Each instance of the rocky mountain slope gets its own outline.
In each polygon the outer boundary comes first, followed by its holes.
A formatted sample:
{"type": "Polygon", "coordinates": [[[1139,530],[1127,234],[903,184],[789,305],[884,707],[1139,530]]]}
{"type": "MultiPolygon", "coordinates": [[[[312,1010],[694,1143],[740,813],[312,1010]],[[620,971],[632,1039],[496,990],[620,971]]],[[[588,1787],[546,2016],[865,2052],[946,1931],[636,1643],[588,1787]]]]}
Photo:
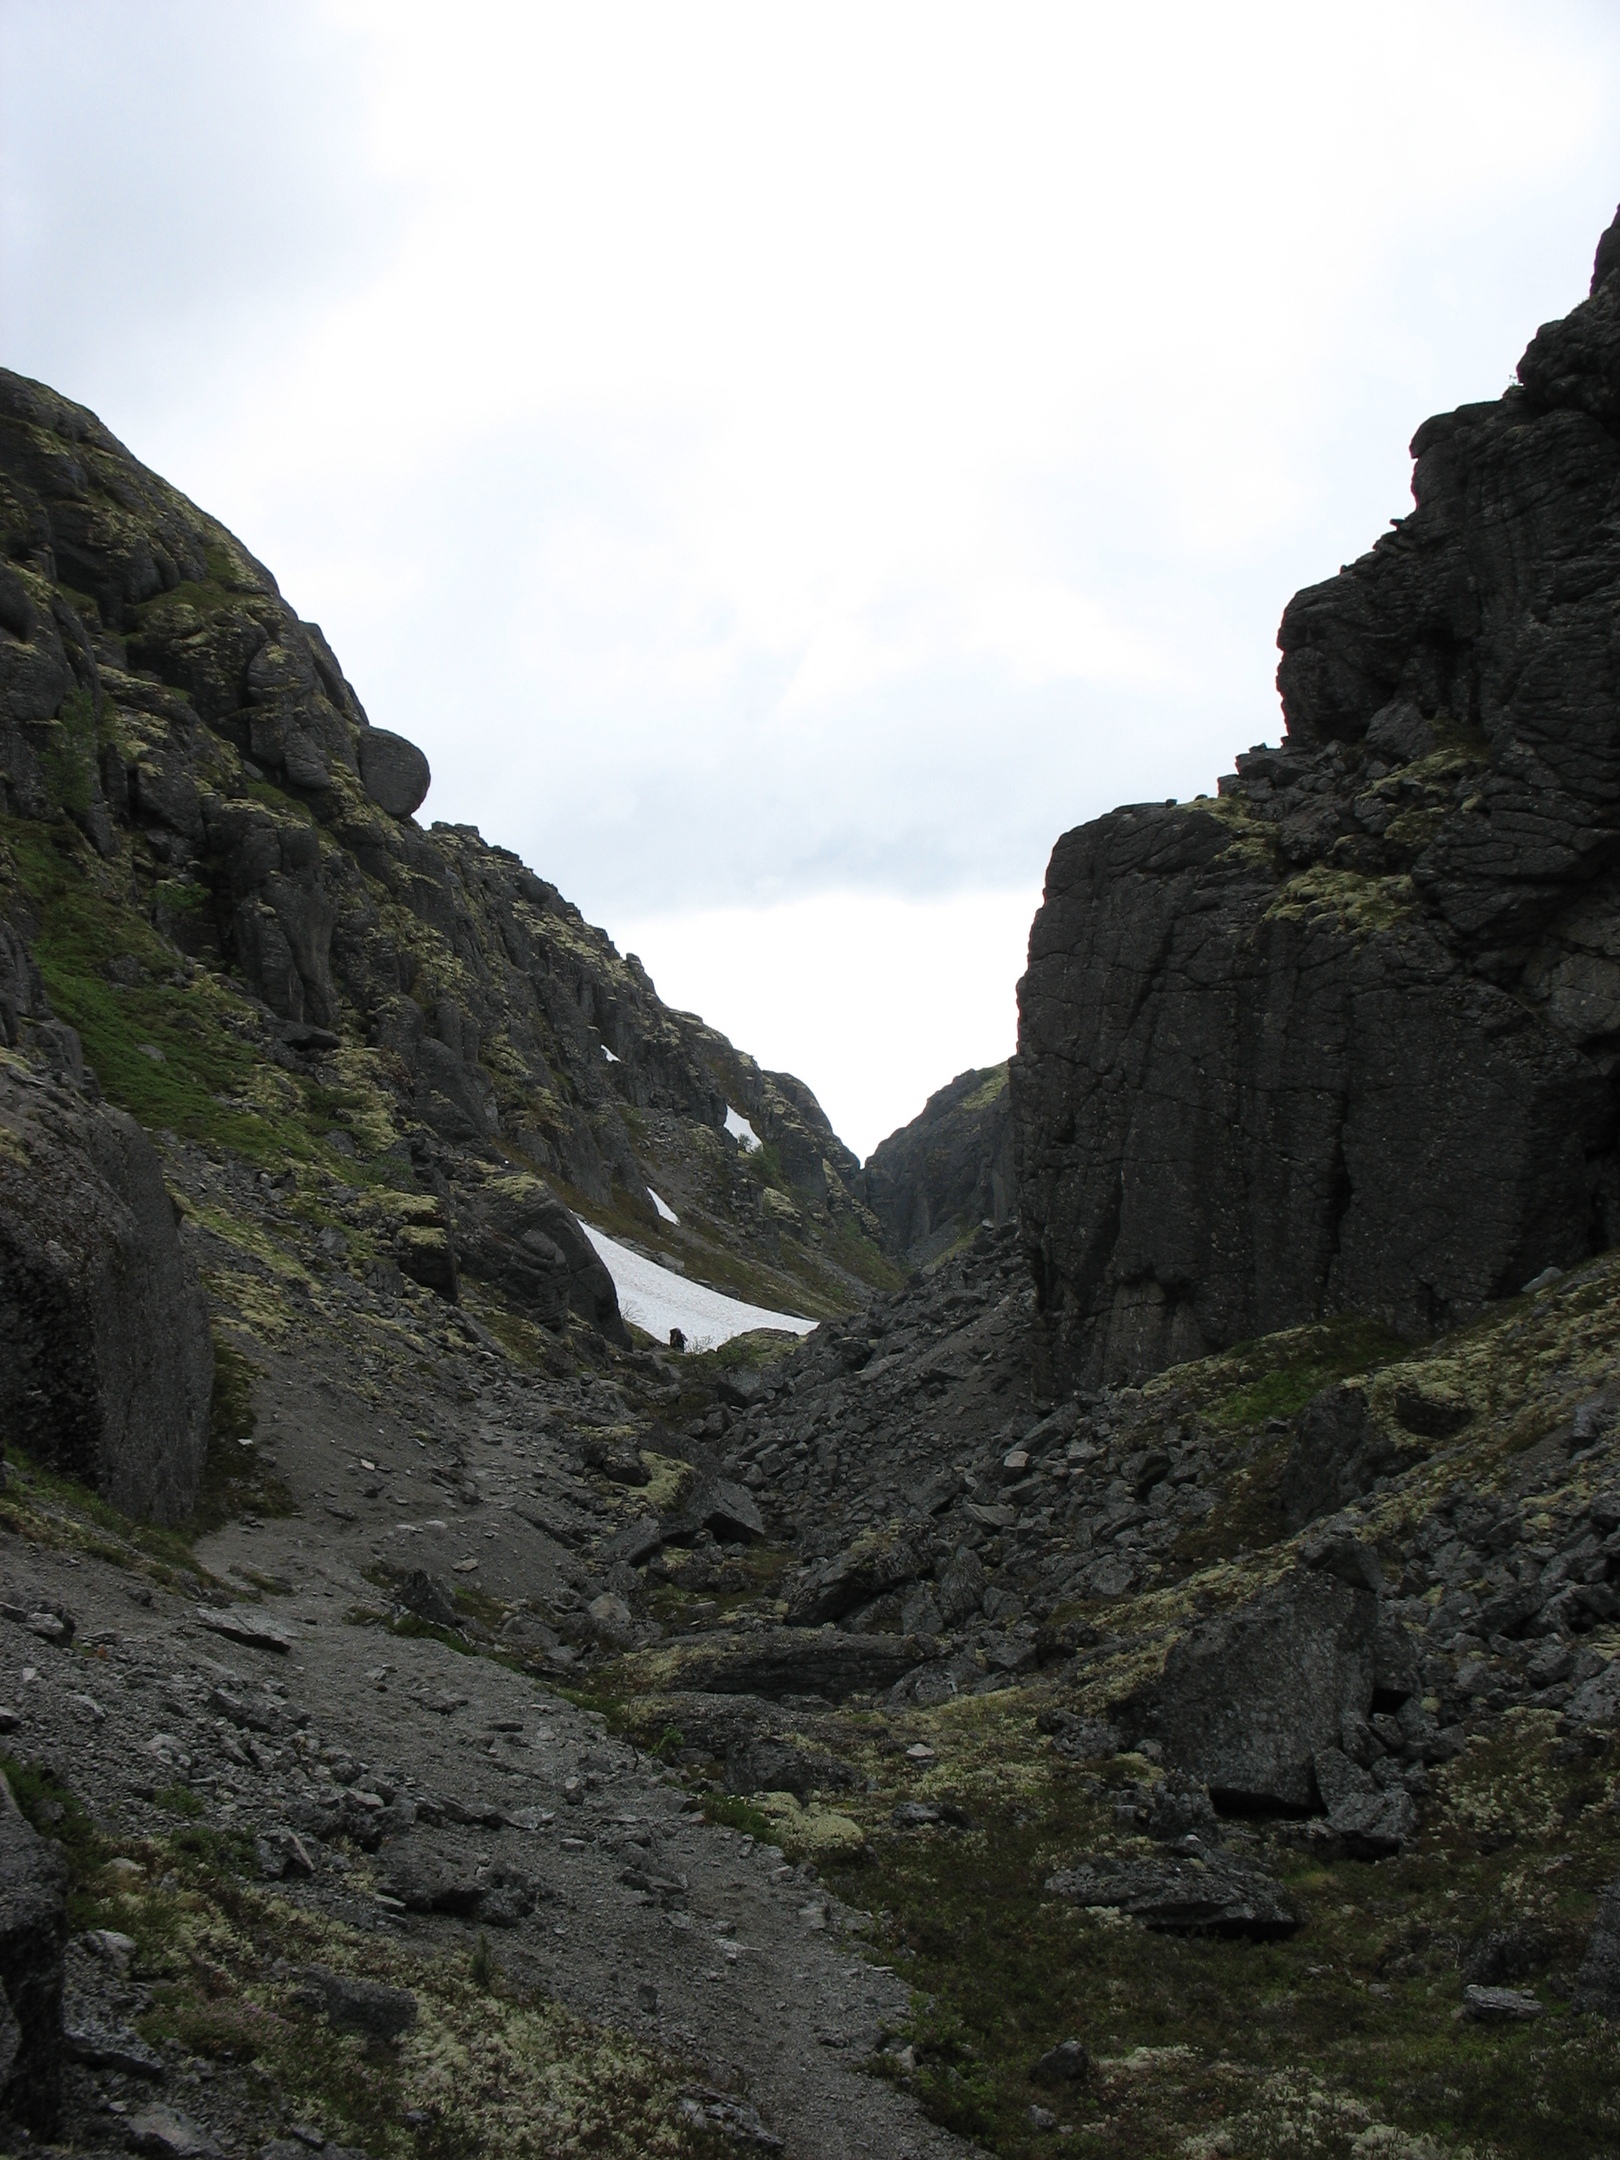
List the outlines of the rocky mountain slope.
{"type": "Polygon", "coordinates": [[[1428,420],[1413,439],[1415,508],[1356,562],[1291,602],[1280,631],[1284,742],[1242,756],[1213,799],[1121,809],[1059,840],[1032,938],[1012,1087],[1021,1154],[1020,1202],[1057,1373],[1126,1380],[1243,1339],[1344,1311],[1375,1314],[1413,1334],[1455,1324],[1539,1274],[1611,1244],[1620,1230],[1615,1079],[1620,1020],[1620,724],[1609,629],[1620,587],[1615,381],[1620,380],[1620,286],[1606,239],[1588,300],[1535,337],[1504,397],[1428,420]]]}
{"type": "Polygon", "coordinates": [[[318,628],[300,622],[241,543],[137,462],[91,414],[40,386],[0,372],[0,922],[0,1019],[6,1038],[62,1048],[54,1029],[74,1028],[104,1092],[148,1124],[218,1141],[280,1168],[290,1156],[439,1197],[438,1227],[462,1263],[542,1314],[557,1301],[557,1267],[520,1250],[528,1231],[547,1239],[546,1190],[712,1286],[776,1308],[824,1316],[894,1276],[857,1194],[859,1168],[800,1081],[765,1072],[697,1018],[664,1007],[645,972],[534,872],[466,827],[421,829],[413,817],[430,784],[420,752],[369,722],[318,628]],[[750,1150],[731,1130],[744,1120],[763,1145],[750,1150]]]}
{"type": "MultiPolygon", "coordinates": [[[[1568,987],[1607,981],[1600,784],[1613,720],[1576,667],[1602,672],[1603,355],[1620,284],[1533,345],[1523,393],[1428,436],[1414,526],[1288,616],[1290,740],[1204,806],[1121,813],[1060,842],[1033,946],[1011,1093],[964,1075],[860,1179],[797,1090],[733,1059],[495,851],[390,809],[423,780],[407,745],[380,749],[311,656],[303,706],[140,675],[140,609],[86,575],[83,531],[123,531],[87,479],[48,580],[45,526],[13,522],[26,599],[0,648],[12,729],[0,1110],[0,1333],[32,1362],[0,1385],[0,2104],[10,2143],[187,2160],[461,2160],[465,2154],[1119,2155],[1119,2160],[1600,2160],[1620,2144],[1620,1262],[1608,1240],[1607,1038],[1568,987]],[[688,1357],[630,1338],[574,1215],[596,1161],[596,1208],[656,1245],[640,1196],[673,1198],[672,1258],[839,1306],[804,1342],[761,1332],[688,1357]],[[202,838],[146,812],[130,682],[185,699],[202,838]],[[75,687],[101,680],[109,736],[28,705],[53,633],[75,687]],[[1023,1219],[973,1223],[1012,1120],[1023,1219]],[[881,1232],[920,1269],[856,1300],[881,1232]],[[718,1157],[728,1107],[755,1120],[765,1148],[718,1157]],[[610,991],[645,1032],[599,1058],[610,991]],[[1479,721],[1424,706],[1425,656],[1479,721]],[[1330,714],[1379,696],[1363,735],[1334,735],[1330,714]]],[[[172,560],[191,512],[145,476],[141,531],[172,560]]],[[[52,441],[95,446],[87,417],[50,403],[52,441]]]]}
{"type": "Polygon", "coordinates": [[[863,1192],[882,1227],[886,1248],[914,1267],[927,1265],[985,1223],[998,1228],[1011,1219],[1016,1187],[1007,1065],[964,1072],[931,1097],[918,1117],[883,1141],[863,1166],[863,1192]]]}

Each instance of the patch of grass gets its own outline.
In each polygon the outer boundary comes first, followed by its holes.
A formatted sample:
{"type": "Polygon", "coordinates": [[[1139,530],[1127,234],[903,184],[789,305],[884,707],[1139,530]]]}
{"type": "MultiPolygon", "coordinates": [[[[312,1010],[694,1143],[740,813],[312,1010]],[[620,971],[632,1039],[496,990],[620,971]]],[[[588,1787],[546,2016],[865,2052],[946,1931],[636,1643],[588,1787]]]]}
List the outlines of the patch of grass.
{"type": "Polygon", "coordinates": [[[721,2147],[690,2124],[679,2104],[693,2068],[505,1981],[489,1956],[429,1957],[405,1943],[354,1930],[234,1875],[216,1856],[179,1850],[179,1838],[135,1848],[145,1873],[132,1881],[108,1878],[93,1922],[129,1933],[137,1942],[137,1970],[154,1991],[153,2007],[139,2023],[143,2036],[225,2066],[252,2063],[257,2075],[233,2088],[246,2115],[241,2142],[251,2151],[291,2121],[318,2120],[334,2143],[361,2147],[376,2160],[584,2160],[714,2160],[721,2147]],[[418,2022],[395,2046],[373,2048],[331,2027],[301,1980],[311,1964],[411,1990],[418,2002],[418,2022]]]}
{"type": "Polygon", "coordinates": [[[1274,1417],[1290,1417],[1302,1409],[1312,1396],[1336,1380],[1374,1369],[1410,1355],[1410,1345],[1378,1321],[1355,1316],[1234,1347],[1222,1362],[1232,1365],[1237,1383],[1208,1403],[1205,1414],[1218,1431],[1237,1432],[1253,1428],[1274,1417]]]}
{"type": "Polygon", "coordinates": [[[182,1530],[138,1523],[125,1516],[89,1488],[40,1466],[13,1442],[6,1443],[10,1488],[0,1503],[0,1518],[19,1534],[60,1549],[89,1553],[168,1585],[197,1589],[209,1577],[197,1564],[182,1530]]]}
{"type": "Polygon", "coordinates": [[[205,1811],[204,1803],[199,1795],[183,1784],[176,1782],[159,1789],[154,1796],[155,1804],[168,1812],[187,1819],[199,1819],[205,1811]]]}
{"type": "MultiPolygon", "coordinates": [[[[431,1639],[463,1655],[476,1656],[477,1647],[457,1631],[422,1619],[413,1613],[386,1616],[383,1623],[389,1633],[402,1637],[431,1639]]],[[[376,1619],[377,1615],[367,1614],[364,1619],[368,1623],[376,1619]]]]}
{"type": "Polygon", "coordinates": [[[702,1795],[702,1806],[705,1818],[711,1822],[753,1837],[762,1844],[778,1843],[778,1833],[768,1816],[744,1798],[720,1793],[702,1795]]]}
{"type": "Polygon", "coordinates": [[[78,690],[67,696],[51,728],[40,760],[48,796],[58,807],[80,818],[88,811],[94,792],[97,734],[95,701],[90,691],[78,690]]]}
{"type": "Polygon", "coordinates": [[[1192,2153],[1272,2160],[1358,2160],[1366,2153],[1601,2160],[1620,2137],[1620,2033],[1598,2020],[1573,2018],[1563,2000],[1613,1858],[1608,1802],[1612,1765],[1562,1762],[1555,1717],[1527,1711],[1514,1730],[1493,1730],[1438,1774],[1422,1843],[1395,1861],[1320,1863],[1278,1830],[1258,1833],[1252,1857],[1282,1880],[1304,1923],[1291,1940],[1263,1943],[1150,1933],[1117,1915],[1078,1910],[1042,1893],[1046,1878],[1084,1853],[1122,1844],[1105,1783],[1051,1761],[1017,1800],[989,1806],[975,1795],[975,1832],[872,1833],[863,1863],[826,1862],[827,1881],[849,1904],[873,1910],[874,1952],[911,1983],[913,2072],[890,2059],[879,2067],[912,2086],[931,2117],[1012,2160],[1050,2160],[1078,2151],[1138,2160],[1180,2160],[1192,2153]],[[1530,1984],[1546,2006],[1535,2026],[1505,2029],[1460,2025],[1457,2016],[1471,1945],[1504,1925],[1526,1929],[1540,1946],[1530,1984]],[[1036,2057],[1072,2035],[1092,2054],[1093,2074],[1084,2086],[1042,2090],[1029,2075],[1036,2057]],[[1042,2130],[1029,2119],[1032,2103],[1054,2112],[1060,2127],[1042,2130]]]}
{"type": "MultiPolygon", "coordinates": [[[[226,979],[203,968],[184,969],[179,954],[128,897],[128,885],[81,843],[64,852],[56,837],[65,829],[14,818],[0,818],[0,837],[40,926],[33,948],[54,1011],[77,1030],[106,1097],[151,1130],[169,1129],[265,1166],[330,1159],[319,1142],[323,1121],[308,1104],[309,1085],[266,1065],[257,1043],[258,1021],[249,1003],[226,979]],[[102,965],[113,954],[135,959],[145,974],[133,988],[108,981],[102,965]]],[[[212,905],[201,887],[167,893],[168,913],[212,905]]]]}

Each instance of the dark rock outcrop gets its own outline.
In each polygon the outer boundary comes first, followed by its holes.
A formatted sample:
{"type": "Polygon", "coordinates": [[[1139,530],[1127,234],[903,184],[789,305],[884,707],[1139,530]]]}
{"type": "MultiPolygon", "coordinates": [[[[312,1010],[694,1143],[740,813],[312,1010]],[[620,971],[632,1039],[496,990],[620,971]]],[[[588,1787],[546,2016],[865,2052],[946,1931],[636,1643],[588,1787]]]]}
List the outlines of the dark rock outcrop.
{"type": "Polygon", "coordinates": [[[862,1177],[866,1201],[882,1225],[886,1248],[915,1266],[924,1266],[984,1224],[999,1227],[1009,1220],[1016,1203],[1013,1133],[1006,1064],[962,1073],[930,1097],[919,1117],[884,1140],[867,1160],[862,1177]]]}
{"type": "Polygon", "coordinates": [[[1601,1897],[1571,1999],[1574,2009],[1620,2021],[1620,1879],[1609,1884],[1601,1897]]]}
{"type": "Polygon", "coordinates": [[[1130,1706],[1122,1721],[1135,1737],[1156,1740],[1170,1763],[1206,1784],[1217,1803],[1238,1810],[1307,1812],[1318,1802],[1315,1762],[1321,1750],[1338,1748],[1347,1720],[1365,1720],[1373,1702],[1378,1611],[1377,1593],[1352,1565],[1332,1564],[1298,1569],[1229,1612],[1200,1624],[1174,1643],[1161,1676],[1130,1706]]]}
{"type": "Polygon", "coordinates": [[[406,739],[390,731],[371,727],[358,736],[357,747],[360,776],[368,797],[393,818],[411,817],[428,794],[432,775],[425,755],[406,739]]]}
{"type": "Polygon", "coordinates": [[[789,1694],[813,1694],[832,1700],[885,1688],[936,1652],[937,1643],[927,1638],[765,1626],[744,1634],[714,1632],[703,1640],[653,1653],[648,1675],[657,1687],[705,1693],[748,1694],[770,1699],[789,1694]]]}
{"type": "Polygon", "coordinates": [[[59,1849],[32,1829],[19,1810],[6,1779],[0,1775],[0,2113],[39,2133],[55,2127],[60,2101],[67,1870],[59,1849]]]}
{"type": "Polygon", "coordinates": [[[468,1270],[498,1284],[519,1306],[528,1308],[543,1323],[555,1326],[570,1309],[626,1347],[630,1338],[619,1311],[612,1277],[575,1216],[534,1176],[516,1175],[488,1181],[463,1210],[464,1249],[461,1262],[468,1270]]]}
{"type": "Polygon", "coordinates": [[[0,1074],[0,1426],[36,1460],[92,1486],[128,1515],[168,1523],[184,1517],[193,1504],[207,1448],[213,1357],[207,1310],[195,1267],[180,1238],[156,1153],[133,1119],[15,1067],[0,1074]]]}
{"type": "Polygon", "coordinates": [[[1620,1229],[1615,1073],[1620,1064],[1620,700],[1609,627],[1620,592],[1620,282],[1605,274],[1573,315],[1538,332],[1505,396],[1428,421],[1413,438],[1415,508],[1354,565],[1293,599],[1280,630],[1284,744],[1242,756],[1214,800],[1125,808],[1059,839],[1034,928],[1012,1079],[1023,1221],[1055,1372],[1078,1379],[1125,1378],[1327,1314],[1360,1310],[1424,1336],[1613,1241],[1620,1229]]]}
{"type": "Polygon", "coordinates": [[[1216,1849],[1174,1858],[1133,1858],[1108,1855],[1088,1857],[1052,1876],[1045,1885],[1049,1893],[1084,1907],[1117,1909],[1155,1931],[1211,1934],[1264,1940],[1285,1938],[1296,1931],[1300,1922],[1280,1883],[1252,1864],[1216,1849]]]}

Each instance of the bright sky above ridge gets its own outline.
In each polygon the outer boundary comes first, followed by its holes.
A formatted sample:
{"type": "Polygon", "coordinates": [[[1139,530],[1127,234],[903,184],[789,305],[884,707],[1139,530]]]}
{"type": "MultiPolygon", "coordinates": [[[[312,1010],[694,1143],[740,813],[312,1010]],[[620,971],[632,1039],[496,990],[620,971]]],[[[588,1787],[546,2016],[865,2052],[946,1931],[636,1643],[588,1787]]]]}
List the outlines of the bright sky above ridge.
{"type": "Polygon", "coordinates": [[[1333,571],[1408,506],[1405,442],[1428,412],[1499,393],[1533,328],[1583,295],[1594,243],[1620,195],[1620,20],[1608,4],[1098,5],[424,5],[389,0],[0,0],[0,359],[94,407],[128,446],[234,528],[331,639],[374,720],[420,740],[436,770],[426,815],[472,822],[531,861],[649,966],[661,991],[815,1087],[843,1135],[863,1153],[957,1070],[1007,1053],[1026,931],[1053,838],[1118,801],[1197,793],[1248,743],[1276,736],[1274,627],[1290,592],[1333,571]]]}

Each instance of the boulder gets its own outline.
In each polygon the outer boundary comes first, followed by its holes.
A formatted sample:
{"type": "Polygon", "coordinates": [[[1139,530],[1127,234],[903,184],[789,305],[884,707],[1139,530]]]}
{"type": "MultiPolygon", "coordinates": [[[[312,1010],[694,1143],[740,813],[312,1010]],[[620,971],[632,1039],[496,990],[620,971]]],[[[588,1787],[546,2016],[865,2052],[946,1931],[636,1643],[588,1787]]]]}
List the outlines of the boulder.
{"type": "Polygon", "coordinates": [[[792,1625],[813,1625],[842,1618],[887,1592],[912,1581],[930,1567],[931,1531],[925,1526],[904,1527],[890,1524],[865,1533],[848,1548],[807,1575],[789,1594],[787,1618],[792,1625]]]}
{"type": "Polygon", "coordinates": [[[304,1969],[302,1992],[319,2005],[334,2029],[354,2032],[375,2045],[395,2040],[415,2025],[418,2014],[417,1998],[411,1991],[337,1973],[318,1964],[304,1969]]]}
{"type": "Polygon", "coordinates": [[[649,1686],[661,1692],[685,1689],[698,1693],[749,1694],[769,1698],[790,1694],[812,1694],[834,1699],[891,1687],[901,1676],[937,1653],[938,1645],[926,1638],[767,1626],[742,1633],[714,1630],[699,1641],[664,1647],[637,1658],[649,1686]]]}
{"type": "Polygon", "coordinates": [[[677,1513],[664,1524],[664,1538],[677,1543],[707,1530],[721,1541],[743,1543],[763,1535],[763,1522],[758,1507],[745,1487],[719,1477],[701,1477],[680,1505],[677,1513]]]}
{"type": "Polygon", "coordinates": [[[787,1741],[762,1737],[737,1743],[726,1751],[725,1780],[727,1790],[738,1795],[759,1792],[790,1792],[802,1801],[813,1791],[850,1789],[863,1781],[849,1764],[833,1756],[807,1751],[787,1741]]]}
{"type": "Polygon", "coordinates": [[[1370,1408],[1364,1385],[1341,1382],[1321,1391],[1306,1404],[1279,1484],[1278,1495],[1285,1528],[1292,1532],[1368,1493],[1380,1477],[1397,1475],[1420,1460],[1429,1450],[1402,1436],[1387,1431],[1370,1408]]]}
{"type": "Polygon", "coordinates": [[[1318,1750],[1312,1761],[1317,1787],[1330,1829],[1341,1837],[1350,1856],[1372,1860],[1399,1852],[1416,1831],[1416,1807],[1404,1788],[1380,1789],[1368,1770],[1335,1746],[1318,1750]]]}
{"type": "Polygon", "coordinates": [[[132,1119],[54,1082],[29,1083],[14,1070],[0,1074],[0,1426],[38,1461],[90,1486],[129,1516],[166,1523],[180,1521],[193,1505],[207,1449],[214,1361],[207,1309],[194,1262],[182,1244],[156,1152],[132,1119]]]}
{"type": "Polygon", "coordinates": [[[463,1619],[455,1604],[452,1590],[446,1581],[418,1568],[400,1576],[392,1586],[392,1594],[396,1603],[417,1618],[429,1623],[449,1629],[460,1629],[463,1619]]]}
{"type": "Polygon", "coordinates": [[[1121,1910],[1154,1931],[1204,1933],[1264,1940],[1290,1936],[1301,1924],[1279,1883],[1256,1866],[1214,1849],[1195,1855],[1138,1859],[1108,1855],[1089,1857],[1047,1879],[1046,1891],[1082,1907],[1121,1910]]]}
{"type": "Polygon", "coordinates": [[[493,1179],[463,1200],[461,1211],[462,1261],[468,1271],[496,1284],[544,1325],[557,1328],[571,1310],[624,1348],[630,1345],[612,1277],[575,1215],[537,1178],[522,1174],[493,1179]]]}
{"type": "Polygon", "coordinates": [[[1123,1708],[1117,1720],[1133,1739],[1156,1739],[1169,1762],[1207,1785],[1217,1805],[1236,1810],[1310,1812],[1317,1800],[1313,1761],[1320,1750],[1338,1747],[1346,1717],[1366,1717],[1372,1703],[1378,1600],[1363,1581],[1347,1581],[1327,1566],[1299,1568],[1229,1612],[1202,1622],[1173,1645],[1160,1677],[1123,1708]]]}
{"type": "Polygon", "coordinates": [[[1077,2038],[1070,2038],[1043,2053],[1032,2065],[1030,2075],[1034,2082],[1047,2085],[1077,2085],[1084,2082],[1089,2074],[1090,2062],[1087,2050],[1077,2038]]]}
{"type": "Polygon", "coordinates": [[[1571,1999],[1573,2009],[1620,2021],[1620,1876],[1602,1892],[1571,1999]]]}
{"type": "Polygon", "coordinates": [[[404,819],[413,815],[427,796],[431,783],[431,770],[425,754],[406,738],[384,729],[369,726],[358,733],[356,747],[362,784],[371,800],[392,817],[404,819]]]}
{"type": "Polygon", "coordinates": [[[23,1816],[4,1777],[0,1775],[0,2110],[34,2132],[48,2133],[55,2127],[60,2101],[67,1870],[58,1845],[37,1834],[23,1816]]]}

